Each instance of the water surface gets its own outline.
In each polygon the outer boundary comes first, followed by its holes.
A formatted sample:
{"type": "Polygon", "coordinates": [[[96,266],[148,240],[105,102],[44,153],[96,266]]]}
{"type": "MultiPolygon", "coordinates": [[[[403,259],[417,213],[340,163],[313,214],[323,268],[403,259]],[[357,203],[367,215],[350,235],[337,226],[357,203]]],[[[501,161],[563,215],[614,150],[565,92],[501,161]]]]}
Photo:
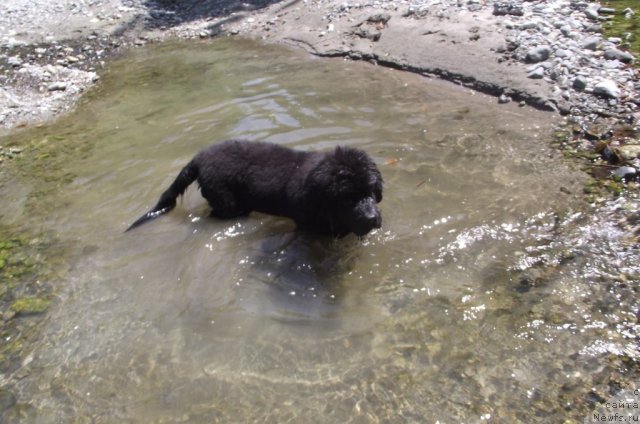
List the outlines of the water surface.
{"type": "MultiPolygon", "coordinates": [[[[61,208],[49,211],[46,226],[81,247],[44,326],[42,342],[34,347],[20,376],[6,376],[31,422],[432,422],[558,422],[567,417],[580,418],[586,409],[574,400],[604,366],[598,361],[611,349],[597,350],[602,343],[625,344],[604,336],[609,323],[592,297],[595,290],[576,246],[590,241],[583,236],[558,240],[559,229],[582,218],[577,200],[583,179],[547,147],[552,116],[514,105],[497,105],[495,99],[453,85],[361,63],[315,59],[296,51],[234,39],[198,44],[171,44],[140,49],[110,66],[98,91],[65,123],[77,137],[96,141],[92,151],[67,165],[75,180],[55,195],[61,208]],[[261,139],[304,150],[330,149],[340,144],[366,149],[378,163],[385,180],[383,227],[361,240],[354,237],[336,240],[296,233],[290,220],[257,214],[228,222],[213,219],[194,185],[173,212],[126,234],[122,231],[153,204],[195,152],[209,144],[229,138],[261,139]]],[[[600,265],[587,258],[597,276],[600,265]]]]}

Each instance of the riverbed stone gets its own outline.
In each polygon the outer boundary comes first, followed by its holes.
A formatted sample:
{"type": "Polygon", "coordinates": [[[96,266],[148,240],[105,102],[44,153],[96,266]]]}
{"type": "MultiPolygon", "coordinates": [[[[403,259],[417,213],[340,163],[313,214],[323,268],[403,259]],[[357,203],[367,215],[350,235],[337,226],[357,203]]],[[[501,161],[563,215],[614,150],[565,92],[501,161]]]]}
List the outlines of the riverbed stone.
{"type": "Polygon", "coordinates": [[[536,63],[541,62],[546,60],[550,57],[551,53],[551,47],[547,45],[542,45],[532,49],[528,51],[525,60],[529,63],[536,63]]]}
{"type": "Polygon", "coordinates": [[[636,168],[629,166],[623,166],[618,168],[613,172],[613,174],[614,178],[622,180],[630,180],[635,178],[637,174],[637,172],[636,168]]]}
{"type": "Polygon", "coordinates": [[[598,8],[598,14],[614,14],[616,13],[616,9],[614,8],[605,7],[602,7],[598,8]]]}
{"type": "Polygon", "coordinates": [[[53,82],[47,86],[47,90],[50,91],[65,91],[67,88],[67,83],[63,82],[53,82]]]}
{"type": "Polygon", "coordinates": [[[544,76],[544,67],[540,66],[532,70],[527,74],[527,77],[533,79],[542,79],[544,76]]]}
{"type": "Polygon", "coordinates": [[[612,80],[606,80],[595,84],[593,92],[594,94],[600,96],[607,98],[611,98],[616,99],[621,96],[621,91],[616,82],[612,80]]]}
{"type": "Polygon", "coordinates": [[[16,404],[16,398],[14,394],[8,390],[4,389],[0,389],[0,413],[10,408],[16,404]]]}
{"type": "Polygon", "coordinates": [[[598,20],[599,16],[598,10],[592,7],[588,7],[590,8],[585,9],[584,13],[586,17],[592,20],[598,20]]]}
{"type": "Polygon", "coordinates": [[[583,49],[595,51],[600,43],[601,42],[601,38],[596,36],[592,36],[585,39],[581,44],[583,49]]]}
{"type": "Polygon", "coordinates": [[[640,144],[629,144],[618,147],[618,153],[621,158],[625,160],[632,160],[636,158],[640,157],[640,144]]]}
{"type": "Polygon", "coordinates": [[[7,59],[7,63],[12,67],[19,67],[21,66],[23,62],[21,58],[17,56],[12,56],[7,59]]]}
{"type": "Polygon", "coordinates": [[[499,2],[494,4],[493,14],[497,16],[507,15],[522,16],[524,15],[524,10],[523,6],[519,2],[513,1],[506,2],[499,2]]]}
{"type": "Polygon", "coordinates": [[[588,81],[585,77],[581,76],[577,76],[573,81],[572,85],[575,90],[579,91],[583,91],[587,88],[588,81]]]}
{"type": "Polygon", "coordinates": [[[504,94],[501,94],[499,97],[498,101],[500,104],[504,104],[508,103],[512,101],[512,99],[511,97],[504,94]]]}
{"type": "Polygon", "coordinates": [[[620,50],[616,48],[609,48],[604,51],[604,55],[605,59],[612,60],[618,60],[625,63],[630,63],[634,61],[634,56],[627,52],[620,50]]]}

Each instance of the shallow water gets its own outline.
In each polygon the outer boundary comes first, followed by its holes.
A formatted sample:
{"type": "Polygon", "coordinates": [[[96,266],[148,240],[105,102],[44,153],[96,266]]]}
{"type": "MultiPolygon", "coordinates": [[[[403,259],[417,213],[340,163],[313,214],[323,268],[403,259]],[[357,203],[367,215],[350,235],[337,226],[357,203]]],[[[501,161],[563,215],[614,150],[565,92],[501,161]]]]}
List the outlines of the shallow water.
{"type": "MultiPolygon", "coordinates": [[[[361,63],[315,59],[283,48],[227,39],[201,44],[172,44],[142,49],[111,65],[98,92],[66,123],[76,135],[95,140],[95,146],[86,156],[67,163],[76,179],[55,196],[62,208],[50,211],[45,225],[85,252],[74,263],[47,318],[41,342],[34,347],[18,376],[6,375],[22,407],[7,416],[26,415],[30,422],[337,422],[557,422],[585,411],[574,399],[604,367],[601,356],[626,347],[624,338],[608,331],[623,319],[605,318],[595,285],[608,265],[582,253],[599,236],[581,234],[579,204],[571,193],[581,193],[582,175],[570,170],[547,145],[551,116],[514,105],[497,105],[495,100],[456,86],[361,63]],[[210,143],[230,138],[262,139],[306,150],[328,149],[340,144],[364,148],[375,158],[386,181],[382,228],[364,238],[333,240],[296,233],[290,220],[256,214],[229,222],[209,218],[207,206],[194,186],[174,211],[129,233],[122,230],[150,207],[194,153],[210,143]],[[557,238],[564,226],[574,228],[573,237],[557,238]]],[[[28,219],[14,212],[12,220],[28,219]]]]}

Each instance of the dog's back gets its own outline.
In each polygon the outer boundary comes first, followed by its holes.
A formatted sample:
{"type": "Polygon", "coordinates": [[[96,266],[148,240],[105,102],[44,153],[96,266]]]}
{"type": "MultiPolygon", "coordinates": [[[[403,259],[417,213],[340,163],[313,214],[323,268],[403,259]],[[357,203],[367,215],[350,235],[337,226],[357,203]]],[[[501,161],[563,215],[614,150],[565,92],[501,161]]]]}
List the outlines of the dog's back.
{"type": "Polygon", "coordinates": [[[364,151],[341,146],[330,152],[305,152],[270,143],[230,140],[209,146],[197,153],[172,184],[162,195],[156,206],[131,225],[127,231],[169,211],[176,205],[176,200],[193,181],[197,180],[203,196],[211,206],[213,216],[220,218],[234,218],[254,211],[286,217],[293,219],[299,227],[313,232],[342,236],[352,232],[360,236],[381,225],[381,216],[376,204],[382,200],[382,178],[375,164],[364,151]]]}

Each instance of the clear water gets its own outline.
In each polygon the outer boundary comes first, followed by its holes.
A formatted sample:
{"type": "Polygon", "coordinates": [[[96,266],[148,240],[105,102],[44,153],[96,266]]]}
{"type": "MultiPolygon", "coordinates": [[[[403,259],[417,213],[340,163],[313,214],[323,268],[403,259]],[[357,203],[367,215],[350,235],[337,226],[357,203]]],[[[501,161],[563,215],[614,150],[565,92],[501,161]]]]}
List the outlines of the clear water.
{"type": "Polygon", "coordinates": [[[629,344],[611,329],[622,321],[603,312],[596,281],[608,265],[582,253],[600,239],[582,232],[574,193],[580,194],[582,175],[570,170],[547,145],[552,116],[514,105],[497,105],[495,100],[459,87],[361,63],[314,59],[302,53],[234,38],[199,44],[172,44],[142,49],[111,65],[98,92],[71,118],[74,132],[97,143],[87,156],[67,163],[77,178],[55,195],[61,207],[50,212],[45,226],[82,247],[45,322],[41,342],[33,347],[20,371],[2,378],[12,386],[20,405],[5,413],[8,418],[26,417],[29,422],[306,422],[310,423],[409,422],[553,422],[582,417],[586,408],[575,401],[605,367],[602,357],[629,344]],[[305,150],[329,149],[339,144],[364,148],[375,158],[386,180],[382,227],[362,240],[352,237],[336,240],[297,234],[289,220],[257,214],[225,222],[209,218],[207,205],[193,186],[173,212],[126,234],[123,230],[152,205],[192,155],[207,144],[230,138],[262,139],[305,150]]]}

